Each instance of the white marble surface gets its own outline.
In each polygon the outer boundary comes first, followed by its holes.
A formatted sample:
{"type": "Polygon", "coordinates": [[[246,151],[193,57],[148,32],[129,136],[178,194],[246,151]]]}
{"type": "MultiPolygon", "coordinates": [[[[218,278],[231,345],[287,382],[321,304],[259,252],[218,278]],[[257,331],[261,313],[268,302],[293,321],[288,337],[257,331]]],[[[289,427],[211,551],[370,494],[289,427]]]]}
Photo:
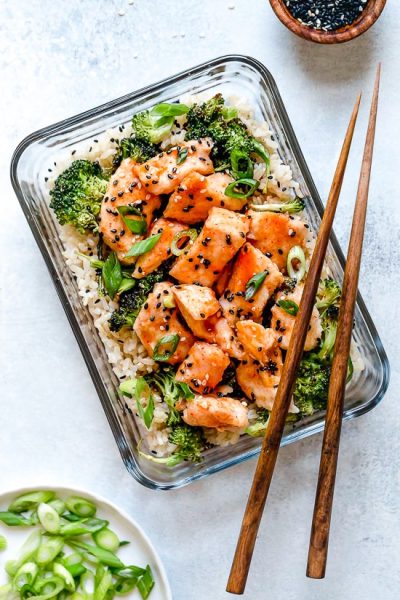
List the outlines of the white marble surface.
{"type": "Polygon", "coordinates": [[[223,591],[255,463],[250,462],[179,491],[159,493],[140,487],[125,470],[90,378],[41,257],[11,189],[8,173],[11,154],[18,141],[32,130],[84,110],[203,61],[227,53],[249,54],[261,60],[274,74],[320,192],[325,197],[354,97],[361,88],[366,92],[337,220],[336,231],[342,243],[346,243],[374,70],[378,59],[383,62],[382,92],[365,251],[360,286],[392,362],[392,384],[382,404],[366,416],[344,425],[327,578],[322,581],[307,580],[304,574],[321,439],[320,435],[282,450],[255,553],[245,598],[256,600],[354,600],[396,599],[399,592],[399,492],[398,325],[400,317],[398,279],[400,257],[399,234],[398,159],[399,155],[400,3],[390,1],[379,23],[360,39],[340,47],[321,47],[296,39],[277,22],[266,0],[183,0],[136,0],[132,6],[125,0],[3,0],[0,4],[0,116],[1,122],[0,169],[3,209],[1,213],[0,314],[1,397],[0,475],[1,489],[44,481],[86,487],[111,498],[131,513],[148,532],[165,561],[176,600],[222,600],[230,597],[223,591]]]}

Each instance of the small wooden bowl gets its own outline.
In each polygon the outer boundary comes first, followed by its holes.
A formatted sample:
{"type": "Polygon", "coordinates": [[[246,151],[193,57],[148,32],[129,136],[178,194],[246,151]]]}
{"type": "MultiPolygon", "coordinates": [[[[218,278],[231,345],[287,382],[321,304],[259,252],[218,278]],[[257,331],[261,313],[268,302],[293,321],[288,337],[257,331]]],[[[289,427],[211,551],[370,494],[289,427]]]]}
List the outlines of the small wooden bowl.
{"type": "Polygon", "coordinates": [[[369,29],[379,17],[385,6],[387,0],[369,0],[360,16],[352,24],[336,30],[327,32],[311,28],[299,22],[289,11],[286,7],[285,0],[270,0],[271,7],[282,23],[295,34],[307,40],[323,44],[331,44],[347,42],[357,37],[369,29]]]}

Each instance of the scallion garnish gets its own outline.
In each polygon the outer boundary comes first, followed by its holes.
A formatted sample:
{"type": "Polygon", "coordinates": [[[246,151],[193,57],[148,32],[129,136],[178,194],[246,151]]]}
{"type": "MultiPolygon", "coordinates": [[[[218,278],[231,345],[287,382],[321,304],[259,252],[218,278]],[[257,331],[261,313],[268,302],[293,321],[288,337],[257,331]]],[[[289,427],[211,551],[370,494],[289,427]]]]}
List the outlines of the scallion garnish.
{"type": "Polygon", "coordinates": [[[134,257],[142,255],[150,251],[157,243],[161,237],[162,233],[158,233],[138,242],[134,244],[126,255],[126,257],[134,257]]]}
{"type": "Polygon", "coordinates": [[[153,588],[155,583],[154,580],[151,569],[149,565],[147,565],[146,570],[143,576],[138,580],[137,587],[141,595],[143,600],[145,600],[149,597],[150,593],[153,588]]]}
{"type": "Polygon", "coordinates": [[[177,334],[168,334],[159,339],[156,344],[153,351],[153,360],[158,361],[167,361],[172,357],[176,350],[178,346],[181,337],[177,334]]]}
{"type": "Polygon", "coordinates": [[[174,237],[171,244],[171,252],[176,256],[180,256],[185,250],[187,245],[186,241],[192,244],[197,237],[197,230],[192,228],[178,232],[174,237]],[[182,243],[178,246],[178,242],[182,243]]]}
{"type": "Polygon", "coordinates": [[[40,503],[38,507],[37,512],[38,518],[40,522],[44,529],[50,533],[58,533],[60,529],[60,517],[57,511],[47,503],[40,503]]]}
{"type": "Polygon", "coordinates": [[[12,502],[8,508],[9,512],[19,513],[36,508],[40,503],[44,502],[48,502],[52,500],[55,496],[54,492],[48,491],[34,491],[32,492],[26,493],[19,496],[12,502]]]}
{"type": "Polygon", "coordinates": [[[179,148],[176,163],[178,165],[182,164],[186,159],[188,155],[188,148],[185,147],[181,148],[183,147],[179,148]]]}
{"type": "Polygon", "coordinates": [[[0,551],[5,550],[7,547],[7,540],[4,535],[0,535],[0,551]]]}
{"type": "Polygon", "coordinates": [[[111,252],[108,257],[104,264],[102,271],[102,277],[106,291],[112,300],[118,291],[122,281],[122,269],[115,252],[111,252]]]}
{"type": "Polygon", "coordinates": [[[151,393],[150,388],[147,383],[144,377],[138,377],[136,381],[134,393],[136,400],[136,404],[139,415],[142,419],[147,429],[150,429],[153,420],[154,410],[154,399],[151,393]],[[147,399],[147,404],[146,408],[143,407],[142,400],[143,398],[147,399]]]}
{"type": "Polygon", "coordinates": [[[295,302],[289,299],[284,299],[277,302],[277,305],[281,308],[288,314],[292,316],[296,316],[298,312],[299,308],[298,304],[295,302]]]}
{"type": "Polygon", "coordinates": [[[261,286],[270,271],[266,270],[256,274],[246,283],[245,299],[248,300],[252,299],[255,294],[261,286]]]}
{"type": "Polygon", "coordinates": [[[118,536],[114,532],[107,528],[103,528],[93,534],[93,538],[97,545],[103,549],[108,550],[112,552],[116,552],[120,546],[120,542],[118,536]]]}
{"type": "Polygon", "coordinates": [[[252,178],[254,169],[253,164],[248,154],[242,150],[236,149],[231,152],[230,156],[231,164],[231,169],[232,175],[236,180],[252,178]]]}
{"type": "Polygon", "coordinates": [[[143,217],[141,212],[139,208],[128,205],[118,207],[117,209],[121,216],[125,224],[131,232],[136,234],[141,235],[147,231],[147,222],[143,217]],[[139,216],[139,219],[129,218],[125,215],[130,215],[139,216]]]}
{"type": "Polygon", "coordinates": [[[288,254],[287,261],[287,270],[290,278],[294,278],[299,282],[304,278],[306,271],[306,262],[305,255],[303,249],[299,246],[295,246],[290,249],[288,254]],[[295,260],[297,263],[296,269],[293,264],[293,263],[295,260]]]}
{"type": "Polygon", "coordinates": [[[77,496],[70,496],[66,499],[65,504],[68,510],[72,513],[80,517],[84,518],[93,517],[96,513],[96,508],[95,504],[84,498],[77,496]]]}
{"type": "Polygon", "coordinates": [[[260,181],[250,178],[242,178],[230,183],[226,188],[224,192],[226,196],[234,198],[243,199],[247,198],[253,195],[259,186],[260,181]]]}
{"type": "Polygon", "coordinates": [[[32,520],[25,517],[21,515],[14,513],[10,511],[0,511],[0,520],[7,525],[12,526],[28,526],[32,525],[32,520]]]}

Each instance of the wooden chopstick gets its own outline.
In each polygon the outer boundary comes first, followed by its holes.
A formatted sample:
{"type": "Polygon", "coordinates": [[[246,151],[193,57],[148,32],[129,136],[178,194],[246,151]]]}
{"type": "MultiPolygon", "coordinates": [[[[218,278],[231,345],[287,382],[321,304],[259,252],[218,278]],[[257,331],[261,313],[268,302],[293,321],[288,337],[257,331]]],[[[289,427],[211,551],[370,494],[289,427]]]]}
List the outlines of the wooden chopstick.
{"type": "Polygon", "coordinates": [[[356,299],[368,199],[368,195],[374,143],[380,80],[380,64],[377,71],[364,152],[354,213],[344,277],[336,340],[332,365],[324,434],[321,455],[320,465],[308,556],[307,576],[313,578],[323,578],[325,574],[333,499],[339,448],[345,389],[356,299]]]}
{"type": "Polygon", "coordinates": [[[270,415],[247,504],[226,590],[235,594],[242,594],[244,591],[258,530],[273,474],[292,394],[296,373],[302,354],[317,290],[337,204],[342,184],[361,99],[361,94],[356,101],[347,131],[331,187],[328,200],[321,224],[304,287],[302,297],[293,330],[273,408],[270,415]]]}

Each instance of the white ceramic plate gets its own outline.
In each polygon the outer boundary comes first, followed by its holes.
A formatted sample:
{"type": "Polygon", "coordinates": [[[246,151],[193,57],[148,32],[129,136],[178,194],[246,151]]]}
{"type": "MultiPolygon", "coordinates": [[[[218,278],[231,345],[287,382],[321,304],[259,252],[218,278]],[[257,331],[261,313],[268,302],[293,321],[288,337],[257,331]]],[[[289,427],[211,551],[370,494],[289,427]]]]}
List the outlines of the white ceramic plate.
{"type": "MultiPolygon", "coordinates": [[[[124,563],[137,565],[143,567],[149,564],[152,570],[155,581],[155,585],[148,600],[172,600],[172,596],[165,570],[158,555],[147,536],[138,524],[129,516],[107,500],[84,490],[53,486],[37,486],[37,487],[22,488],[0,494],[0,510],[7,510],[8,506],[15,497],[32,490],[53,490],[57,496],[63,499],[70,495],[78,495],[93,501],[98,508],[97,514],[110,522],[110,527],[121,539],[130,541],[129,545],[124,546],[118,551],[118,555],[124,563]]],[[[6,561],[14,557],[32,529],[28,527],[10,527],[0,522],[0,533],[6,537],[8,544],[6,550],[0,553],[0,584],[6,583],[7,577],[4,568],[6,561]]],[[[123,597],[129,600],[138,600],[142,598],[136,589],[129,594],[123,597]]]]}

